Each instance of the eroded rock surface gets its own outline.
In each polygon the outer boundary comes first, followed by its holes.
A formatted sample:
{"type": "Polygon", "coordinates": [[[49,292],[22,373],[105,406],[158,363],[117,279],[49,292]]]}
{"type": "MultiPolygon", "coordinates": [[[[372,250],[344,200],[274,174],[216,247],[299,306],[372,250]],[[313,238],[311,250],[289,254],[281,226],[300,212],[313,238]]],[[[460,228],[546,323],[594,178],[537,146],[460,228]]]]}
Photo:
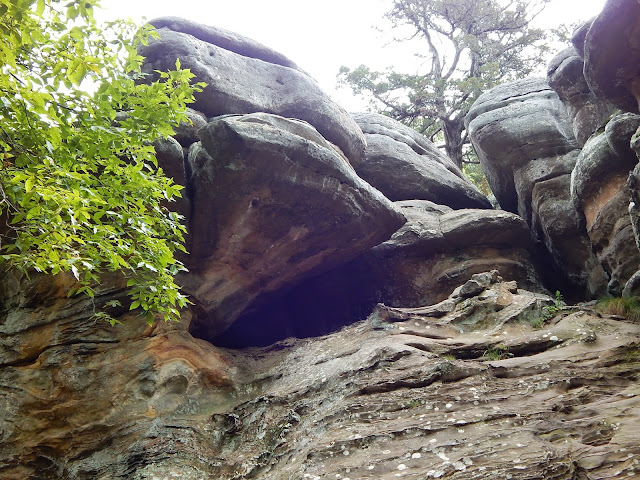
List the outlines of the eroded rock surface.
{"type": "Polygon", "coordinates": [[[592,137],[585,145],[580,154],[571,178],[571,195],[577,209],[584,217],[585,224],[593,249],[609,276],[608,291],[615,295],[620,295],[626,283],[637,270],[640,263],[640,252],[637,247],[628,208],[631,198],[627,184],[627,176],[637,163],[637,157],[629,145],[632,136],[640,123],[640,116],[632,114],[622,114],[614,117],[607,125],[603,133],[592,137]]]}
{"type": "Polygon", "coordinates": [[[257,296],[293,286],[297,282],[347,262],[366,250],[384,241],[404,223],[405,219],[382,194],[358,177],[345,156],[306,122],[260,113],[240,116],[225,116],[213,121],[199,131],[203,145],[193,144],[189,158],[190,172],[190,192],[192,199],[190,258],[187,264],[191,272],[184,280],[185,288],[197,305],[198,319],[196,324],[202,335],[210,336],[224,331],[257,296]]]}
{"type": "Polygon", "coordinates": [[[594,19],[586,33],[584,52],[585,67],[584,71],[586,80],[591,90],[600,98],[605,99],[623,111],[638,113],[638,103],[637,99],[640,94],[640,48],[638,47],[640,39],[640,32],[637,26],[640,13],[640,4],[634,0],[609,0],[605,5],[601,13],[594,19]]]}
{"type": "Polygon", "coordinates": [[[578,52],[574,47],[570,47],[557,54],[549,63],[547,77],[549,84],[556,92],[567,107],[568,113],[573,122],[573,131],[579,145],[584,145],[587,140],[595,131],[604,126],[613,112],[613,106],[605,100],[597,97],[590,90],[583,73],[584,63],[578,52]]]}
{"type": "MultiPolygon", "coordinates": [[[[581,222],[581,214],[573,204],[569,188],[571,175],[579,153],[578,142],[574,136],[572,123],[561,100],[544,79],[531,78],[497,87],[483,94],[473,106],[467,118],[469,132],[490,184],[502,208],[519,214],[527,223],[534,238],[544,246],[549,255],[551,276],[557,283],[557,287],[578,296],[598,295],[606,291],[607,277],[597,258],[592,251],[590,241],[581,222]]],[[[564,91],[564,96],[572,99],[572,92],[564,91]]],[[[556,78],[556,84],[562,86],[564,80],[556,78]]]]}
{"type": "Polygon", "coordinates": [[[355,113],[354,118],[363,131],[367,142],[364,160],[355,166],[358,175],[380,191],[388,198],[394,201],[411,200],[427,200],[455,208],[491,208],[491,204],[463,174],[447,156],[442,153],[426,138],[414,130],[384,115],[372,113],[355,113]]]}
{"type": "Polygon", "coordinates": [[[378,302],[393,306],[419,307],[444,300],[457,285],[470,279],[472,275],[494,268],[499,268],[505,278],[518,281],[522,286],[543,292],[532,256],[532,243],[526,224],[516,215],[503,211],[471,209],[456,210],[426,201],[415,200],[395,203],[408,221],[389,240],[375,247],[348,263],[298,284],[287,293],[261,297],[232,325],[228,332],[215,340],[216,344],[236,347],[266,345],[288,336],[304,337],[321,335],[367,317],[378,302]]]}
{"type": "Polygon", "coordinates": [[[518,205],[518,197],[513,178],[514,170],[533,160],[567,154],[579,147],[573,133],[573,127],[558,96],[543,78],[529,78],[498,86],[482,94],[472,107],[466,119],[467,127],[492,190],[503,209],[516,213],[518,205]]]}
{"type": "MultiPolygon", "coordinates": [[[[553,319],[543,309],[554,302],[548,297],[518,289],[516,282],[503,282],[496,271],[475,275],[440,304],[418,308],[394,308],[380,305],[368,319],[325,337],[285,341],[268,348],[237,351],[217,348],[189,336],[182,324],[148,326],[131,318],[118,330],[88,321],[86,300],[71,304],[54,288],[20,283],[2,307],[4,316],[0,377],[4,415],[1,421],[0,474],[3,479],[127,479],[180,478],[195,480],[314,478],[438,478],[494,480],[498,478],[529,479],[532,472],[545,479],[631,478],[640,474],[640,448],[636,440],[640,422],[640,326],[618,318],[602,317],[592,311],[566,307],[553,319]],[[61,301],[68,307],[53,313],[61,301]]],[[[101,300],[118,293],[101,291],[101,300]]]]}
{"type": "Polygon", "coordinates": [[[334,102],[322,91],[314,80],[283,56],[249,39],[222,29],[201,25],[187,20],[170,17],[153,20],[149,23],[157,27],[161,38],[150,41],[148,46],[141,48],[141,54],[146,57],[144,71],[151,73],[155,70],[169,70],[175,68],[176,57],[180,59],[182,67],[191,69],[198,80],[208,84],[204,91],[196,95],[196,102],[191,106],[209,117],[227,114],[242,114],[258,112],[265,112],[303,120],[311,124],[327,139],[338,146],[355,165],[363,158],[365,143],[362,132],[348,113],[334,102]]]}

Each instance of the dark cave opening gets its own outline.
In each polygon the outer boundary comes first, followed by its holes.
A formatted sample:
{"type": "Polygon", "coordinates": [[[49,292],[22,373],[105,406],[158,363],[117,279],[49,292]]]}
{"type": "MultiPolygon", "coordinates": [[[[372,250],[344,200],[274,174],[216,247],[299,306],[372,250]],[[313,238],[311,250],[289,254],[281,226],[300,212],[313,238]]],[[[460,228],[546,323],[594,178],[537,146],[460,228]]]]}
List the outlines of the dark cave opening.
{"type": "Polygon", "coordinates": [[[372,312],[380,297],[371,281],[372,276],[366,263],[354,261],[336,269],[304,281],[285,293],[278,295],[266,295],[256,300],[250,308],[225,331],[219,335],[211,337],[206,333],[206,329],[194,322],[191,334],[220,347],[238,349],[250,347],[264,347],[290,337],[303,338],[323,336],[337,331],[343,327],[364,319],[372,312]]]}
{"type": "MultiPolygon", "coordinates": [[[[429,305],[442,300],[456,287],[463,284],[472,274],[498,267],[508,268],[509,263],[496,265],[478,261],[483,252],[479,251],[470,256],[471,262],[451,279],[449,270],[433,281],[440,286],[434,292],[416,290],[396,276],[391,265],[399,260],[389,263],[365,254],[346,264],[301,282],[291,289],[278,295],[264,295],[253,301],[250,307],[222,334],[213,335],[207,331],[207,322],[204,316],[193,322],[190,333],[219,347],[237,349],[252,347],[265,347],[290,337],[303,338],[323,336],[367,318],[379,302],[398,307],[416,307],[429,305]]],[[[535,275],[543,281],[550,294],[559,289],[567,302],[582,301],[584,293],[570,287],[572,283],[557,272],[549,261],[540,261],[549,257],[544,254],[542,245],[537,244],[532,251],[532,257],[538,260],[535,275]]],[[[511,271],[509,277],[514,274],[524,278],[526,272],[511,271]]],[[[421,258],[417,263],[429,262],[429,258],[421,258]]],[[[402,266],[402,277],[407,275],[406,267],[402,266]]],[[[525,283],[521,288],[531,289],[525,283]]]]}

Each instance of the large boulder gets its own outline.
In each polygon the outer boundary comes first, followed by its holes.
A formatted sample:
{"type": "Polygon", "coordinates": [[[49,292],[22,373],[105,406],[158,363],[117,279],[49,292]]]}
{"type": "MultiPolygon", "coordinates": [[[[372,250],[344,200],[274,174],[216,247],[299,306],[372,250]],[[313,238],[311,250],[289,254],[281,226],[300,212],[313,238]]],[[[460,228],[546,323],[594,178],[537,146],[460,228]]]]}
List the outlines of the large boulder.
{"type": "Polygon", "coordinates": [[[197,94],[193,108],[211,117],[226,114],[242,114],[258,112],[265,112],[303,120],[311,124],[327,139],[339,147],[355,165],[363,158],[365,143],[363,134],[348,113],[325,94],[314,80],[283,56],[246,38],[218,28],[204,26],[184,19],[165,17],[150,22],[158,31],[160,38],[150,40],[148,46],[140,47],[140,52],[146,59],[142,70],[151,74],[156,70],[169,70],[175,68],[175,62],[178,57],[183,68],[189,68],[199,81],[208,83],[203,92],[197,94]]]}
{"type": "Polygon", "coordinates": [[[392,200],[397,201],[418,199],[427,200],[454,208],[491,208],[491,204],[463,174],[447,156],[442,153],[426,138],[414,130],[384,115],[372,113],[357,113],[352,115],[366,136],[367,145],[364,160],[355,166],[357,174],[392,200]]]}
{"type": "Polygon", "coordinates": [[[349,263],[300,283],[288,292],[261,297],[222,335],[214,340],[216,344],[237,347],[268,344],[289,336],[304,337],[322,335],[368,316],[377,303],[395,306],[417,307],[445,300],[455,287],[471,278],[474,274],[497,268],[506,279],[518,281],[523,287],[536,291],[543,291],[532,257],[532,243],[526,224],[516,215],[504,211],[477,209],[453,210],[449,207],[422,200],[395,202],[408,221],[392,237],[349,263]]]}
{"type": "Polygon", "coordinates": [[[515,187],[513,173],[515,169],[531,161],[565,154],[579,147],[573,132],[573,126],[559,97],[543,78],[528,78],[522,80],[498,86],[482,94],[473,105],[465,121],[468,131],[492,190],[503,209],[516,213],[518,206],[518,195],[515,187]]]}
{"type": "Polygon", "coordinates": [[[556,92],[567,108],[568,113],[573,122],[573,132],[580,146],[584,145],[587,139],[597,130],[604,126],[613,112],[613,106],[605,100],[597,98],[591,91],[584,77],[584,63],[577,50],[573,47],[569,47],[556,55],[548,65],[547,77],[549,84],[556,92]]]}
{"type": "Polygon", "coordinates": [[[631,219],[628,212],[631,197],[627,184],[629,173],[637,163],[637,157],[629,145],[631,137],[640,124],[640,116],[628,113],[615,116],[607,125],[603,133],[593,137],[586,143],[580,154],[575,168],[572,174],[571,193],[574,204],[584,218],[585,226],[595,252],[610,278],[608,291],[615,295],[620,295],[626,283],[640,266],[640,252],[636,245],[631,219]]]}
{"type": "Polygon", "coordinates": [[[198,316],[192,327],[201,335],[210,336],[222,332],[260,295],[289,288],[306,277],[331,269],[385,240],[405,222],[404,218],[382,194],[358,177],[345,156],[307,123],[263,113],[238,116],[227,116],[215,119],[199,131],[203,144],[193,144],[189,156],[190,173],[189,188],[192,200],[190,258],[187,263],[190,273],[184,280],[185,288],[197,306],[198,316]]]}
{"type": "Polygon", "coordinates": [[[605,99],[623,111],[638,113],[638,99],[640,95],[640,30],[637,26],[640,15],[640,4],[635,0],[608,0],[602,11],[592,22],[585,36],[584,58],[585,64],[584,72],[587,83],[597,97],[605,99]]]}

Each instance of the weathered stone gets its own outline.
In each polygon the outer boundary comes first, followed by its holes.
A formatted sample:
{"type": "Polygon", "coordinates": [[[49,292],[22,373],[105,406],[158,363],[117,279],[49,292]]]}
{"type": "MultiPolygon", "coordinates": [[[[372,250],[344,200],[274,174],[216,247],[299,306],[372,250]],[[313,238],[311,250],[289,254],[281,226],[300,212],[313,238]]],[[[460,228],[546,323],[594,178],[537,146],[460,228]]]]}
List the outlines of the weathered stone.
{"type": "Polygon", "coordinates": [[[140,51],[145,58],[144,71],[150,73],[156,70],[166,70],[175,68],[175,59],[179,58],[183,68],[188,68],[195,74],[196,80],[208,83],[203,92],[196,94],[196,102],[191,106],[210,117],[226,114],[238,114],[265,112],[303,120],[311,124],[327,139],[339,147],[354,165],[359,163],[363,157],[365,145],[363,134],[349,114],[326,95],[314,80],[282,56],[248,39],[217,28],[203,26],[190,21],[172,18],[165,18],[151,21],[157,28],[161,38],[150,40],[148,46],[141,47],[140,51]]]}
{"type": "Polygon", "coordinates": [[[188,120],[187,122],[181,122],[176,129],[173,136],[183,147],[187,148],[192,144],[200,140],[196,132],[207,123],[207,119],[204,114],[188,107],[186,112],[188,120]]]}
{"type": "Polygon", "coordinates": [[[455,287],[472,278],[476,274],[497,268],[507,280],[516,280],[525,287],[537,291],[544,291],[537,275],[531,253],[532,243],[526,224],[517,216],[508,212],[491,210],[454,210],[425,201],[396,202],[408,221],[390,239],[350,262],[330,271],[300,283],[288,292],[275,296],[265,296],[235,322],[227,332],[216,340],[217,344],[237,347],[266,344],[288,336],[300,337],[321,335],[347,324],[366,318],[378,302],[393,306],[417,307],[437,303],[448,297],[455,287]]]}
{"type": "Polygon", "coordinates": [[[355,166],[358,175],[380,191],[391,200],[396,201],[417,199],[430,201],[455,208],[491,208],[491,204],[461,172],[446,155],[442,154],[430,141],[413,130],[399,122],[379,114],[369,113],[353,114],[356,121],[364,132],[367,143],[364,160],[355,166]]]}
{"type": "Polygon", "coordinates": [[[638,103],[637,99],[640,94],[640,31],[637,27],[637,20],[640,15],[640,4],[634,0],[609,0],[605,5],[602,11],[592,22],[586,35],[584,59],[585,63],[584,74],[591,91],[598,97],[608,101],[623,111],[638,113],[638,103]]]}
{"type": "Polygon", "coordinates": [[[307,123],[266,114],[221,117],[199,131],[206,154],[198,146],[192,146],[190,190],[194,207],[190,227],[191,236],[189,268],[191,272],[184,280],[187,291],[198,307],[199,315],[193,326],[204,336],[223,332],[260,294],[273,293],[292,286],[306,277],[334,268],[388,238],[404,222],[404,218],[382,194],[360,179],[344,156],[307,123]]]}
{"type": "Polygon", "coordinates": [[[501,205],[509,211],[517,211],[526,221],[533,235],[545,248],[551,260],[546,278],[554,288],[579,297],[603,294],[606,290],[607,276],[593,252],[582,218],[582,210],[570,199],[570,176],[580,152],[560,97],[570,105],[569,111],[575,116],[575,125],[583,140],[587,138],[599,122],[599,114],[591,119],[580,117],[580,111],[598,103],[589,92],[580,71],[580,59],[572,49],[562,53],[553,60],[549,69],[551,82],[558,91],[560,98],[542,79],[530,79],[498,87],[484,94],[472,108],[467,119],[472,140],[486,171],[491,185],[501,205]]]}
{"type": "Polygon", "coordinates": [[[571,179],[571,194],[574,205],[584,218],[585,225],[594,251],[610,277],[609,288],[610,293],[620,295],[625,284],[637,269],[640,262],[640,253],[637,248],[628,209],[631,198],[627,185],[628,172],[637,164],[637,158],[629,146],[629,140],[640,119],[637,115],[624,114],[613,118],[602,134],[591,138],[585,145],[579,157],[571,179]]]}
{"type": "Polygon", "coordinates": [[[593,19],[585,22],[575,28],[572,34],[571,41],[572,44],[581,59],[584,59],[584,55],[586,36],[589,29],[593,20],[593,19]]]}
{"type": "MultiPolygon", "coordinates": [[[[163,170],[165,175],[172,178],[176,184],[180,185],[186,188],[187,184],[185,166],[184,152],[182,146],[172,137],[158,139],[154,145],[159,168],[163,170]]],[[[171,210],[176,212],[183,216],[185,226],[189,223],[191,208],[191,204],[187,190],[182,189],[181,196],[171,203],[165,202],[165,206],[171,210]]]]}
{"type": "Polygon", "coordinates": [[[529,78],[496,87],[482,94],[472,107],[466,119],[466,125],[490,186],[502,208],[511,212],[517,212],[518,198],[514,182],[514,170],[533,160],[552,157],[566,154],[579,147],[574,135],[572,125],[558,96],[549,86],[545,80],[540,78],[529,78]]]}
{"type": "Polygon", "coordinates": [[[593,254],[591,242],[586,234],[581,217],[572,201],[570,191],[570,174],[564,174],[544,180],[537,180],[533,185],[531,204],[534,208],[531,220],[531,229],[537,239],[545,245],[554,271],[560,276],[554,280],[555,289],[560,289],[569,295],[581,296],[586,293],[591,296],[598,296],[606,293],[608,278],[597,257],[593,254]]]}
{"type": "Polygon", "coordinates": [[[566,105],[568,113],[573,122],[573,131],[579,145],[583,145],[591,135],[606,124],[613,111],[613,106],[606,101],[597,98],[590,90],[583,75],[584,63],[575,48],[571,47],[559,53],[552,59],[548,66],[547,78],[550,86],[555,90],[562,102],[566,105]]]}
{"type": "MultiPolygon", "coordinates": [[[[63,289],[32,285],[25,279],[8,281],[4,276],[1,292],[14,292],[2,298],[0,339],[20,353],[15,358],[0,354],[0,407],[0,475],[7,480],[62,478],[73,480],[120,478],[188,478],[193,480],[254,478],[277,480],[285,478],[393,478],[404,472],[416,477],[488,480],[499,478],[530,479],[532,474],[558,479],[634,477],[640,453],[637,441],[640,362],[640,325],[583,311],[563,311],[548,325],[540,320],[553,299],[521,290],[508,282],[491,282],[478,297],[449,299],[433,309],[378,306],[368,319],[321,338],[284,341],[264,349],[225,350],[192,338],[187,331],[189,315],[180,323],[150,326],[126,313],[117,329],[90,321],[90,300],[66,300],[63,289]]],[[[114,291],[100,290],[103,299],[113,298],[114,291]]]]}

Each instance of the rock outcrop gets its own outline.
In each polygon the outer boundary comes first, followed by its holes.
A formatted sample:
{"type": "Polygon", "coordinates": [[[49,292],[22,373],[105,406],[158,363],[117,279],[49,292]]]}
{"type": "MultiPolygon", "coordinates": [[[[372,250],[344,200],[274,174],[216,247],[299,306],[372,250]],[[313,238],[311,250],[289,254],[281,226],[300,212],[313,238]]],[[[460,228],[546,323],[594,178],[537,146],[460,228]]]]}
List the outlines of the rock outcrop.
{"type": "MultiPolygon", "coordinates": [[[[90,300],[68,301],[58,284],[3,279],[3,311],[13,311],[2,324],[1,400],[4,415],[0,417],[0,475],[7,480],[62,478],[70,480],[120,478],[138,480],[158,478],[220,479],[345,478],[395,478],[398,473],[422,478],[483,479],[530,478],[529,472],[556,479],[632,477],[640,473],[637,432],[640,427],[638,376],[640,372],[640,326],[575,307],[550,320],[544,309],[552,299],[519,289],[515,282],[501,282],[496,271],[477,275],[438,305],[425,308],[393,308],[380,305],[368,319],[325,337],[285,341],[267,348],[239,351],[220,349],[187,334],[188,316],[180,323],[149,326],[130,317],[118,330],[89,320],[90,300]]],[[[100,290],[100,299],[110,298],[118,292],[100,290]]]]}
{"type": "Polygon", "coordinates": [[[189,68],[199,80],[209,85],[197,95],[193,108],[211,117],[226,114],[241,114],[264,112],[303,120],[311,124],[327,139],[339,147],[354,165],[363,159],[365,144],[363,134],[349,114],[322,91],[315,81],[285,57],[246,38],[222,29],[205,26],[179,18],[165,17],[149,22],[156,27],[161,38],[150,40],[148,46],[141,48],[141,52],[146,58],[143,70],[151,74],[156,70],[167,70],[175,68],[175,59],[179,57],[183,68],[189,68]]]}
{"type": "Polygon", "coordinates": [[[514,182],[514,172],[519,168],[534,160],[564,155],[578,148],[577,142],[573,134],[573,127],[558,96],[543,78],[530,78],[498,86],[482,94],[472,107],[466,119],[466,124],[491,188],[502,208],[518,214],[518,195],[514,182]]]}
{"type": "Polygon", "coordinates": [[[584,76],[584,62],[578,51],[573,46],[558,53],[549,63],[547,76],[549,84],[554,90],[567,108],[568,113],[573,122],[573,131],[579,145],[583,146],[591,135],[597,130],[605,125],[614,110],[613,106],[604,99],[596,97],[590,89],[584,76]]]}
{"type": "Polygon", "coordinates": [[[584,54],[585,66],[584,71],[587,84],[597,97],[608,101],[623,111],[638,113],[638,98],[640,94],[640,50],[639,46],[640,36],[637,25],[640,14],[640,4],[632,0],[608,0],[602,11],[591,23],[584,37],[584,54]]]}
{"type": "Polygon", "coordinates": [[[198,321],[193,325],[202,335],[214,335],[226,329],[259,294],[269,294],[292,286],[297,282],[346,262],[385,240],[405,222],[404,218],[383,195],[358,177],[346,157],[307,123],[263,113],[222,117],[211,122],[201,129],[202,149],[196,143],[189,158],[191,176],[189,190],[194,206],[191,217],[190,260],[186,263],[191,272],[183,282],[198,310],[198,321]]]}
{"type": "Polygon", "coordinates": [[[627,177],[639,160],[629,145],[631,137],[640,124],[640,116],[633,114],[622,114],[614,117],[606,126],[604,132],[592,136],[581,151],[572,174],[571,187],[571,195],[576,208],[584,216],[584,223],[593,249],[609,277],[608,291],[612,294],[620,296],[626,283],[640,266],[640,252],[637,248],[628,208],[631,199],[627,184],[627,177]]]}
{"type": "MultiPolygon", "coordinates": [[[[466,120],[471,138],[492,189],[502,208],[519,214],[527,223],[535,239],[543,245],[548,253],[557,288],[574,295],[582,296],[602,293],[606,290],[607,277],[592,251],[589,239],[581,223],[581,213],[574,207],[570,193],[570,177],[580,150],[573,133],[573,126],[559,97],[543,79],[531,78],[496,87],[482,95],[472,107],[466,120]]],[[[566,91],[564,96],[571,97],[566,91]]]]}
{"type": "Polygon", "coordinates": [[[373,113],[356,113],[354,118],[364,133],[367,144],[364,160],[355,166],[358,175],[380,191],[392,201],[415,200],[426,200],[456,208],[491,208],[491,204],[463,174],[447,156],[442,153],[427,139],[414,130],[388,117],[373,113]]]}
{"type": "MultiPolygon", "coordinates": [[[[597,52],[598,41],[608,49],[636,36],[635,29],[618,30],[607,40],[605,28],[625,29],[638,6],[631,0],[610,0],[601,16],[573,37],[575,48],[555,58],[549,78],[560,97],[541,79],[528,79],[485,93],[471,111],[468,127],[503,210],[494,210],[426,138],[385,117],[358,113],[355,120],[323,94],[312,79],[285,56],[230,32],[173,18],[155,19],[161,37],[145,47],[146,71],[173,67],[175,58],[209,84],[173,137],[155,143],[159,166],[184,187],[184,198],[175,206],[188,224],[189,271],[179,278],[193,302],[178,323],[148,325],[128,309],[125,282],[115,274],[104,276],[94,298],[66,295],[75,280],[69,276],[20,275],[9,270],[0,277],[0,476],[8,480],[188,479],[192,480],[409,478],[586,480],[640,477],[640,352],[640,325],[582,304],[571,306],[548,296],[536,268],[541,263],[554,263],[557,282],[584,295],[605,288],[630,295],[640,291],[639,253],[640,237],[640,168],[628,141],[640,122],[635,114],[616,115],[600,129],[608,110],[600,95],[617,106],[629,103],[621,87],[636,96],[636,73],[622,56],[597,52]],[[116,328],[96,322],[93,313],[104,308],[123,323],[116,328]],[[580,78],[580,57],[584,57],[586,80],[580,78]]],[[[625,47],[629,63],[636,60],[633,43],[625,47]]],[[[640,152],[637,132],[631,146],[640,152]]]]}
{"type": "Polygon", "coordinates": [[[214,340],[215,344],[239,348],[249,346],[263,346],[289,336],[303,337],[323,335],[368,316],[378,302],[393,306],[415,307],[432,304],[445,299],[456,286],[488,268],[499,268],[506,278],[518,281],[523,287],[543,292],[532,256],[532,242],[526,224],[516,215],[504,211],[473,209],[456,210],[426,201],[415,200],[395,203],[409,221],[387,241],[373,248],[354,260],[328,272],[298,284],[290,291],[261,298],[222,335],[214,340]]]}

